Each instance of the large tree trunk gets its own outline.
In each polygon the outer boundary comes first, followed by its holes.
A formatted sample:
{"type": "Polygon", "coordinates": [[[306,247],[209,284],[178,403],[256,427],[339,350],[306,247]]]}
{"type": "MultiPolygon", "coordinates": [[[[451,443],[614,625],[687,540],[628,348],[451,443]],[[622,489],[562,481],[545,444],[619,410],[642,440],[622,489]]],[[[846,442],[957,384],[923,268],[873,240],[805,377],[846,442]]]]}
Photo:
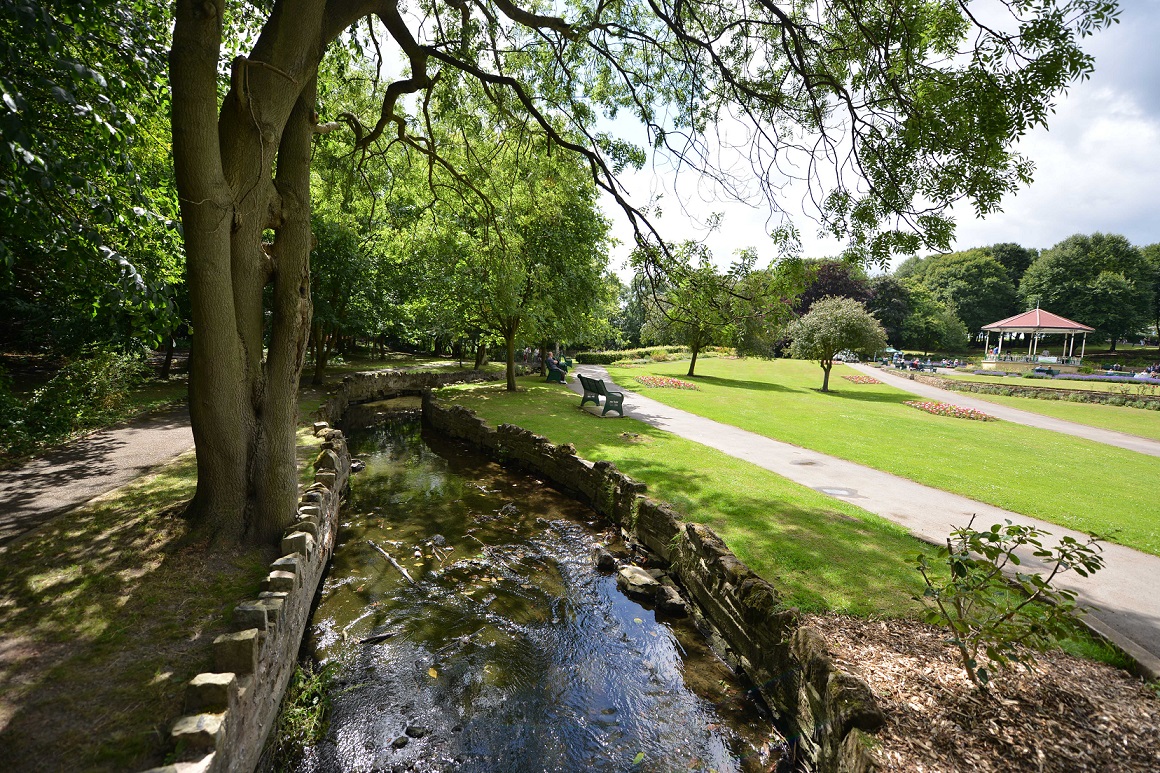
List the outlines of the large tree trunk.
{"type": "Polygon", "coordinates": [[[295,430],[297,421],[297,386],[303,363],[311,313],[308,260],[311,245],[309,179],[316,69],[322,52],[322,3],[309,0],[278,1],[251,55],[234,60],[230,89],[218,113],[218,69],[224,0],[178,0],[171,61],[175,174],[181,203],[194,334],[191,354],[190,409],[198,463],[197,491],[188,511],[198,529],[218,542],[272,541],[293,518],[296,498],[295,430]],[[269,347],[264,356],[264,312],[270,311],[269,347]],[[265,251],[262,236],[265,229],[274,230],[274,244],[265,251]],[[264,308],[263,287],[273,284],[269,309],[264,308]]]}
{"type": "Polygon", "coordinates": [[[822,387],[821,391],[828,392],[828,382],[832,366],[832,361],[823,361],[821,364],[824,374],[822,387]]]}

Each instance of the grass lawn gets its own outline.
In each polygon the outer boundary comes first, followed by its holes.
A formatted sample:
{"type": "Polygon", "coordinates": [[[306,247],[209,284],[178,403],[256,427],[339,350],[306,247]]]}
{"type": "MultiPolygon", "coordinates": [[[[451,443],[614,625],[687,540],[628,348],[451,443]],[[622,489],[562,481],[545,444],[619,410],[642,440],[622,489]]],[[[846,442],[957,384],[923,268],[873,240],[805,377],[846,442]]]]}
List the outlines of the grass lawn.
{"type": "Polygon", "coordinates": [[[973,398],[1030,412],[1087,425],[1148,438],[1160,441],[1160,411],[1146,410],[1128,407],[1039,399],[1020,397],[982,394],[972,392],[964,394],[973,398]]]}
{"type": "Polygon", "coordinates": [[[984,383],[1001,386],[1019,386],[1035,388],[1047,388],[1094,391],[1130,394],[1160,394],[1160,386],[1146,384],[1120,383],[1066,379],[1033,379],[1009,376],[985,376],[966,373],[945,374],[940,372],[937,377],[954,380],[984,383]]]}
{"type": "Polygon", "coordinates": [[[0,569],[0,626],[5,640],[0,662],[0,741],[14,770],[41,770],[48,751],[72,770],[138,770],[160,764],[168,748],[167,725],[180,714],[185,682],[212,664],[210,646],[214,637],[229,630],[229,609],[259,586],[271,550],[210,551],[193,541],[181,512],[193,492],[196,467],[190,452],[152,474],[51,521],[4,548],[0,569]]]}
{"type": "MultiPolygon", "coordinates": [[[[195,457],[190,451],[148,475],[50,521],[0,548],[0,739],[11,771],[57,769],[96,771],[140,770],[161,765],[169,748],[169,724],[181,714],[186,682],[197,673],[212,669],[211,643],[216,635],[234,630],[229,613],[238,602],[256,594],[277,546],[214,550],[192,533],[182,513],[197,483],[195,457]]],[[[299,430],[298,460],[303,466],[315,458],[320,443],[305,426],[299,430]]]]}
{"type": "Polygon", "coordinates": [[[650,496],[673,504],[686,519],[709,524],[747,564],[774,584],[788,604],[815,611],[831,610],[863,615],[907,616],[918,612],[911,596],[921,593],[921,580],[913,566],[915,554],[926,546],[900,527],[861,509],[833,499],[749,463],[634,420],[599,420],[578,408],[578,396],[558,385],[543,384],[537,377],[519,378],[521,392],[507,393],[501,385],[469,385],[444,388],[439,396],[473,409],[493,425],[510,422],[545,436],[555,443],[573,442],[582,458],[612,461],[624,472],[647,485],[650,496]]]}
{"type": "Polygon", "coordinates": [[[1158,465],[1154,457],[1007,422],[979,422],[930,415],[902,404],[915,397],[886,385],[857,385],[840,378],[856,372],[838,363],[831,374],[831,394],[820,393],[822,372],[816,363],[790,360],[716,360],[698,362],[697,391],[638,387],[634,375],[652,373],[684,378],[688,363],[663,363],[636,368],[608,368],[616,382],[664,403],[779,440],[896,474],[931,486],[1068,527],[1104,534],[1120,543],[1160,556],[1160,520],[1155,511],[1155,487],[1158,465]]]}
{"type": "MultiPolygon", "coordinates": [[[[572,442],[584,459],[613,461],[619,469],[648,485],[648,495],[674,505],[685,519],[709,524],[744,562],[775,586],[785,603],[807,611],[848,613],[869,618],[917,616],[919,607],[913,597],[921,594],[923,586],[913,563],[916,552],[932,550],[901,527],[864,510],[823,495],[759,467],[632,419],[604,420],[579,409],[577,395],[557,385],[543,384],[537,377],[519,378],[521,391],[513,394],[494,384],[453,386],[440,391],[439,398],[465,405],[494,425],[512,423],[546,436],[554,443],[572,442]]],[[[1124,667],[1127,662],[1115,649],[1097,640],[1077,625],[1074,635],[1059,644],[1067,652],[1124,667]]]]}

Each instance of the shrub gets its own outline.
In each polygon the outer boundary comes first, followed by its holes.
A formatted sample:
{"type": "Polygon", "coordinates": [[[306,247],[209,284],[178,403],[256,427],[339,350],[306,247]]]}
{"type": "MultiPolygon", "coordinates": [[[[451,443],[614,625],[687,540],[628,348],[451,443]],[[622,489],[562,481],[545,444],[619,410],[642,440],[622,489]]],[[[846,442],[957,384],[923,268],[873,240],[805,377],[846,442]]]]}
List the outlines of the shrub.
{"type": "Polygon", "coordinates": [[[39,443],[53,443],[72,433],[96,426],[118,417],[130,389],[139,383],[148,368],[139,359],[111,352],[100,352],[88,358],[75,360],[63,367],[24,404],[14,398],[7,383],[0,385],[0,439],[3,453],[10,455],[26,453],[39,443]]]}
{"type": "Polygon", "coordinates": [[[679,346],[663,346],[621,350],[597,351],[580,352],[575,355],[576,362],[583,364],[589,364],[606,365],[632,361],[638,359],[649,359],[656,353],[669,354],[689,354],[689,347],[679,346]]]}
{"type": "Polygon", "coordinates": [[[1043,538],[1051,533],[1006,521],[1006,526],[996,524],[986,531],[976,531],[973,517],[966,527],[955,529],[933,557],[919,553],[916,567],[925,582],[926,615],[929,622],[942,622],[952,629],[951,643],[958,649],[962,666],[975,687],[984,692],[995,667],[1003,668],[1015,661],[1030,669],[1034,664],[1034,649],[1040,649],[1070,633],[1073,613],[1077,610],[1074,591],[1053,587],[1056,577],[1070,569],[1084,578],[1103,567],[1099,537],[1091,536],[1083,543],[1065,535],[1054,548],[1044,547],[1043,538]],[[1021,562],[1015,551],[1026,547],[1049,568],[1049,576],[1018,571],[1021,562]],[[931,573],[932,562],[946,562],[950,578],[943,584],[936,584],[931,573]]]}

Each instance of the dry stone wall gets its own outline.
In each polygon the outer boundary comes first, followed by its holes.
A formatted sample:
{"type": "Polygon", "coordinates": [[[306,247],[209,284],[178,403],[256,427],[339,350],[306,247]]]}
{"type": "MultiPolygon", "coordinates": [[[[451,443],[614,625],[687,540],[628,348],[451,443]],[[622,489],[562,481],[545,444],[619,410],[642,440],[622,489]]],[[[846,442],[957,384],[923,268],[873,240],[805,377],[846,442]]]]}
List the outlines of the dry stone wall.
{"type": "Polygon", "coordinates": [[[343,433],[318,422],[314,432],[323,438],[322,448],[314,464],[314,480],[302,493],[294,521],[281,539],[281,557],[274,561],[257,597],[239,603],[232,613],[236,631],[218,637],[213,645],[215,671],[199,674],[186,686],[185,715],[176,720],[171,731],[178,761],[148,773],[253,772],[267,737],[274,724],[283,695],[296,663],[296,658],[309,616],[313,599],[335,545],[340,500],[350,476],[350,456],[343,433]]]}
{"type": "MultiPolygon", "coordinates": [[[[420,395],[427,391],[454,384],[482,382],[503,380],[506,374],[489,371],[468,371],[448,368],[441,370],[418,371],[407,369],[389,369],[356,373],[346,376],[337,391],[329,396],[319,409],[318,414],[320,419],[334,425],[340,424],[350,404],[378,400],[397,395],[420,395]]],[[[522,375],[527,371],[521,366],[517,366],[516,375],[522,375]]]]}
{"type": "Polygon", "coordinates": [[[796,610],[782,606],[773,587],[742,563],[712,530],[701,524],[684,522],[669,506],[645,496],[646,486],[629,478],[608,462],[591,463],[577,456],[573,445],[553,445],[545,438],[508,423],[492,429],[484,420],[461,406],[443,406],[426,394],[423,407],[424,423],[440,432],[467,441],[507,463],[535,473],[586,502],[611,521],[624,527],[635,539],[670,565],[669,569],[716,631],[786,727],[796,736],[799,752],[813,769],[825,772],[859,773],[876,769],[871,735],[881,727],[885,719],[869,687],[863,681],[840,670],[833,661],[819,632],[800,624],[796,610]]]}

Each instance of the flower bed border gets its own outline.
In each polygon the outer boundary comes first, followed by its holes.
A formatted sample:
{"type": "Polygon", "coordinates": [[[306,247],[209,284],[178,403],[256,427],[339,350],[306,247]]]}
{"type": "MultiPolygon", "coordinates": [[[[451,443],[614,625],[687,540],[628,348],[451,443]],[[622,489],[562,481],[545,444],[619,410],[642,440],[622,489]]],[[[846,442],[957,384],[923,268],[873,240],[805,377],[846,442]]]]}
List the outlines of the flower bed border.
{"type": "Polygon", "coordinates": [[[997,421],[996,417],[974,409],[937,401],[922,401],[914,400],[903,402],[906,405],[932,415],[980,421],[997,421]]]}

